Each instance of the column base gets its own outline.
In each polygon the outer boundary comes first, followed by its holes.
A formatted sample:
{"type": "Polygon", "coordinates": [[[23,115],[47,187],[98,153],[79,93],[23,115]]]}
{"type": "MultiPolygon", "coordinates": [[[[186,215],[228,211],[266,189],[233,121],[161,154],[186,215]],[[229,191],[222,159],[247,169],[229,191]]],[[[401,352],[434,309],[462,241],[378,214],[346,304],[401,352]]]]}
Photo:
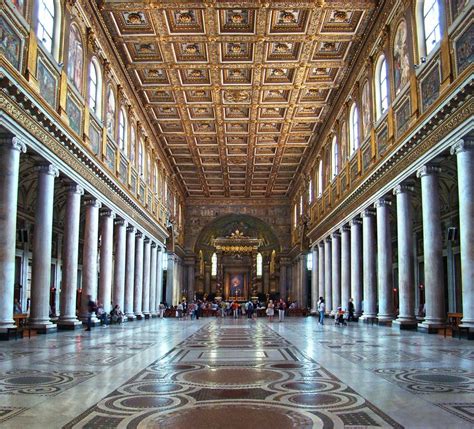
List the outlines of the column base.
{"type": "Polygon", "coordinates": [[[157,318],[158,317],[158,313],[153,312],[150,314],[151,318],[157,318]]]}
{"type": "Polygon", "coordinates": [[[418,323],[415,319],[411,320],[407,319],[408,320],[401,319],[397,319],[393,321],[393,326],[401,330],[416,330],[417,328],[418,323]]]}
{"type": "Polygon", "coordinates": [[[138,313],[140,314],[135,314],[136,318],[136,320],[144,320],[145,317],[144,316],[142,313],[138,313]]]}
{"type": "Polygon", "coordinates": [[[377,321],[378,325],[383,326],[392,326],[392,324],[394,317],[391,315],[378,315],[377,317],[377,321]]]}
{"type": "Polygon", "coordinates": [[[149,313],[144,313],[143,315],[145,320],[147,320],[151,318],[151,314],[149,313]]]}
{"type": "Polygon", "coordinates": [[[84,323],[78,320],[69,320],[61,321],[62,320],[58,321],[57,326],[58,330],[74,330],[82,328],[83,324],[84,323]]]}
{"type": "Polygon", "coordinates": [[[57,332],[57,327],[55,324],[49,323],[33,323],[29,326],[33,329],[39,334],[46,334],[53,333],[57,332]]]}
{"type": "Polygon", "coordinates": [[[131,313],[127,314],[124,316],[126,317],[128,321],[135,321],[136,319],[136,318],[135,314],[131,313]]]}
{"type": "Polygon", "coordinates": [[[444,323],[436,322],[424,321],[424,322],[417,325],[418,329],[418,331],[423,332],[430,334],[437,334],[439,330],[440,329],[444,328],[445,324],[444,323]]]}

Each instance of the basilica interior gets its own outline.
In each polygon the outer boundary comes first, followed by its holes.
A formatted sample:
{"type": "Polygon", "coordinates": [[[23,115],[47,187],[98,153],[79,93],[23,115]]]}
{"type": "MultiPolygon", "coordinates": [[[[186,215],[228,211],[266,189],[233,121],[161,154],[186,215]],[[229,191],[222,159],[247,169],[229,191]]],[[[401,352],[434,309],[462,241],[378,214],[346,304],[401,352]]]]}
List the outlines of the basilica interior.
{"type": "Polygon", "coordinates": [[[474,112],[473,91],[474,1],[463,0],[0,0],[0,427],[61,428],[185,428],[242,427],[244,417],[249,428],[418,428],[471,427],[474,423],[474,351],[474,112]]]}

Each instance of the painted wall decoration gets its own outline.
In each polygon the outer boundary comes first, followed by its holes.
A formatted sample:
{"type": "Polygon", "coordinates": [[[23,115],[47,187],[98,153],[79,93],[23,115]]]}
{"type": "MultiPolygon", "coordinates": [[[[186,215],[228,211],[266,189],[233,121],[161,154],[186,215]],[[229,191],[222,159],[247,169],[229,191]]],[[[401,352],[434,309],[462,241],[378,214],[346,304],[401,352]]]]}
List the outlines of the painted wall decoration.
{"type": "Polygon", "coordinates": [[[116,152],[114,146],[108,143],[106,147],[106,163],[109,168],[113,171],[115,171],[116,152]]]}
{"type": "Polygon", "coordinates": [[[394,66],[394,81],[395,93],[397,96],[400,92],[409,81],[410,66],[409,62],[408,45],[407,40],[408,36],[406,23],[403,19],[398,26],[394,40],[393,56],[394,66]]]}
{"type": "Polygon", "coordinates": [[[5,18],[4,16],[0,15],[0,51],[13,66],[18,70],[20,70],[21,64],[21,54],[22,40],[19,35],[15,32],[9,22],[5,18]]]}
{"type": "Polygon", "coordinates": [[[458,74],[465,70],[468,66],[474,62],[474,53],[473,49],[474,41],[474,26],[472,23],[455,43],[456,59],[456,63],[458,74]]]}
{"type": "Polygon", "coordinates": [[[111,85],[108,85],[106,98],[107,102],[106,113],[106,124],[107,134],[113,139],[115,139],[115,117],[116,109],[115,96],[111,85]]]}
{"type": "Polygon", "coordinates": [[[69,42],[68,57],[67,74],[74,86],[78,91],[82,93],[83,71],[83,49],[80,35],[79,30],[75,24],[70,27],[69,42]]]}
{"type": "Polygon", "coordinates": [[[71,129],[80,135],[81,131],[82,119],[82,113],[80,108],[72,98],[68,95],[66,103],[66,111],[71,129]]]}
{"type": "Polygon", "coordinates": [[[341,147],[342,165],[344,165],[348,157],[347,138],[347,126],[345,121],[344,120],[341,124],[340,135],[340,139],[339,139],[341,147]]]}
{"type": "Polygon", "coordinates": [[[388,136],[388,129],[385,125],[377,134],[377,139],[376,137],[377,143],[377,148],[378,156],[380,157],[384,155],[387,150],[388,136]]]}
{"type": "Polygon", "coordinates": [[[407,98],[396,111],[395,115],[396,117],[396,134],[398,138],[401,135],[408,129],[410,116],[411,113],[410,100],[411,99],[407,98]]]}
{"type": "Polygon", "coordinates": [[[369,86],[367,80],[363,87],[361,96],[362,112],[362,120],[363,134],[363,138],[365,138],[369,135],[370,131],[371,120],[370,109],[370,101],[369,86]]]}
{"type": "Polygon", "coordinates": [[[452,17],[453,22],[463,11],[463,10],[468,4],[470,0],[451,0],[448,3],[451,5],[452,17]]]}
{"type": "Polygon", "coordinates": [[[100,153],[100,134],[99,130],[95,127],[94,126],[90,126],[89,137],[92,151],[97,155],[100,153]]]}
{"type": "Polygon", "coordinates": [[[51,107],[56,108],[57,79],[46,66],[41,59],[38,59],[37,68],[37,76],[39,88],[40,93],[43,98],[51,107]]]}
{"type": "Polygon", "coordinates": [[[25,1],[23,0],[11,0],[12,3],[15,8],[23,15],[24,13],[25,1]]]}
{"type": "Polygon", "coordinates": [[[362,168],[364,172],[369,168],[372,158],[372,151],[370,142],[363,148],[362,153],[362,168]]]}
{"type": "Polygon", "coordinates": [[[422,110],[424,111],[432,105],[436,100],[439,96],[440,86],[440,81],[439,64],[436,64],[423,80],[421,84],[422,110]]]}

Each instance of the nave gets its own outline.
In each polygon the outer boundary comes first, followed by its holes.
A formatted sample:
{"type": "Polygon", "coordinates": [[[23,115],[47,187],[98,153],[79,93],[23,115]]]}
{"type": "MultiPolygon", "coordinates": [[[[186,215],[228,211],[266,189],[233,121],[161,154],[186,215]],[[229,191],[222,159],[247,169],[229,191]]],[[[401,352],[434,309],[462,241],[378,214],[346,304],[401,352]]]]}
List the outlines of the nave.
{"type": "Polygon", "coordinates": [[[360,323],[338,328],[328,319],[324,327],[319,326],[315,318],[294,318],[281,323],[269,323],[263,320],[203,319],[196,321],[180,321],[173,319],[153,320],[95,329],[91,332],[61,332],[3,344],[0,353],[0,428],[103,428],[116,427],[139,428],[209,428],[218,427],[299,428],[383,427],[388,428],[469,428],[473,425],[472,408],[474,397],[473,351],[468,341],[408,331],[394,331],[385,327],[360,323]]]}

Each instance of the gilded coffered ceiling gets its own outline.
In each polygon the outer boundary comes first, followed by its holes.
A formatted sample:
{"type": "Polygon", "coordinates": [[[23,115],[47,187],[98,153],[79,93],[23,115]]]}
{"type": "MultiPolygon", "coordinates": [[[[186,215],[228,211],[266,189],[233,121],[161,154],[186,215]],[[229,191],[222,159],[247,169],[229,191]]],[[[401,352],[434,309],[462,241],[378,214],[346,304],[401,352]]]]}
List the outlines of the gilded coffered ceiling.
{"type": "Polygon", "coordinates": [[[99,3],[103,19],[166,151],[175,165],[190,196],[262,197],[286,195],[299,165],[328,113],[331,103],[338,91],[377,4],[377,0],[324,0],[273,2],[247,1],[141,1],[106,0],[99,3]]]}

